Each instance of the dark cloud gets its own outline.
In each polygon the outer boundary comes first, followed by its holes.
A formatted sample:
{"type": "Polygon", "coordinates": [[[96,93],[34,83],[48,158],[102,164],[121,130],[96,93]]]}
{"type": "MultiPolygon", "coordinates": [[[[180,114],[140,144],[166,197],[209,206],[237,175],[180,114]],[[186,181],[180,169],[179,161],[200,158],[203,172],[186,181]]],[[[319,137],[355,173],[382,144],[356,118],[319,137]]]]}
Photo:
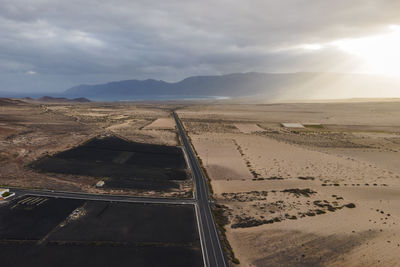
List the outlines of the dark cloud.
{"type": "Polygon", "coordinates": [[[61,90],[80,83],[95,83],[128,78],[154,78],[172,81],[193,75],[254,71],[285,72],[300,71],[348,71],[357,63],[339,50],[327,49],[320,51],[302,51],[294,47],[309,43],[323,43],[342,38],[366,35],[382,31],[390,24],[400,24],[400,1],[360,0],[315,1],[307,0],[267,1],[263,0],[247,1],[219,0],[187,1],[153,1],[149,0],[119,1],[72,0],[68,1],[42,0],[29,1],[13,0],[2,0],[0,12],[0,90],[61,90]]]}

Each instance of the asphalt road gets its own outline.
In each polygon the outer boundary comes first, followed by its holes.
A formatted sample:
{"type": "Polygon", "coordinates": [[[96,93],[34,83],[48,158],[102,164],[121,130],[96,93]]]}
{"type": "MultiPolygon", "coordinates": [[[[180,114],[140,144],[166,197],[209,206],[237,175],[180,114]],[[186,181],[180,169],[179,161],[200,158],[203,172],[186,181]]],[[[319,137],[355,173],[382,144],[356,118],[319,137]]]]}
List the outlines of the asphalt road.
{"type": "Polygon", "coordinates": [[[223,267],[227,266],[217,231],[213,216],[210,207],[210,201],[207,186],[195,154],[190,144],[177,114],[173,112],[174,117],[177,125],[178,131],[184,146],[194,178],[196,187],[196,192],[195,196],[197,201],[196,206],[196,210],[199,223],[200,236],[205,264],[208,267],[223,267]]]}
{"type": "Polygon", "coordinates": [[[119,202],[136,203],[146,203],[169,204],[188,204],[192,205],[196,202],[191,199],[175,199],[159,198],[137,197],[117,195],[95,194],[84,193],[70,192],[65,192],[42,190],[25,189],[15,188],[10,188],[10,191],[16,193],[16,196],[27,195],[47,197],[69,198],[76,199],[90,200],[105,201],[119,202]]]}

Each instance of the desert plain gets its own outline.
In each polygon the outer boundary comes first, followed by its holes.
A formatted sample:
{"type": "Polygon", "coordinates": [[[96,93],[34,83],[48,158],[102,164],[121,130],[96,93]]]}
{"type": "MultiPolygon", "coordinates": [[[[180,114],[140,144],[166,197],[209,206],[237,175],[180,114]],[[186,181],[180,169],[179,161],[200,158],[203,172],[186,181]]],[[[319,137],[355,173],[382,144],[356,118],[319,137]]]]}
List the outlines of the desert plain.
{"type": "Polygon", "coordinates": [[[178,111],[195,148],[209,176],[215,200],[224,212],[226,235],[240,266],[400,266],[400,198],[400,101],[361,100],[320,103],[284,103],[252,105],[240,104],[225,105],[221,104],[190,106],[178,111]],[[284,128],[281,123],[301,123],[305,128],[284,128]]]}
{"type": "Polygon", "coordinates": [[[96,137],[105,138],[112,136],[139,143],[173,146],[180,146],[170,109],[176,110],[208,177],[215,208],[223,217],[222,221],[226,250],[230,254],[232,266],[400,266],[400,135],[400,100],[386,100],[333,101],[322,103],[289,103],[243,104],[220,101],[211,102],[167,103],[40,103],[30,101],[8,100],[0,103],[0,185],[11,187],[42,188],[53,190],[155,196],[191,197],[193,188],[191,179],[177,182],[178,186],[171,190],[108,189],[97,186],[99,177],[38,171],[31,164],[44,157],[53,155],[81,145],[96,137]],[[300,124],[304,127],[283,127],[284,123],[300,124]]]}

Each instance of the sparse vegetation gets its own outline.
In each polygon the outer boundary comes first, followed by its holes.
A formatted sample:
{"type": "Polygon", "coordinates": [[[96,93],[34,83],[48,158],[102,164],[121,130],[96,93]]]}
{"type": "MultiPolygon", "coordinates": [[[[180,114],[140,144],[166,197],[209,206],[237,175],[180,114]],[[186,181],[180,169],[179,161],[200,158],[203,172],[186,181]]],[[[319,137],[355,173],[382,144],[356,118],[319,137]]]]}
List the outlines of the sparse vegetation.
{"type": "Polygon", "coordinates": [[[229,222],[228,218],[224,214],[227,207],[220,205],[217,204],[212,207],[212,210],[219,234],[224,251],[229,260],[236,264],[240,263],[239,259],[236,258],[233,250],[226,236],[226,231],[225,227],[229,222]]]}
{"type": "Polygon", "coordinates": [[[295,194],[293,195],[297,196],[301,196],[301,195],[306,197],[310,197],[311,195],[316,194],[316,191],[314,191],[308,188],[304,189],[299,189],[295,188],[297,189],[285,189],[280,192],[295,194]]]}
{"type": "Polygon", "coordinates": [[[253,177],[254,178],[252,179],[261,180],[257,178],[259,178],[260,174],[256,172],[256,171],[253,167],[251,163],[244,153],[241,147],[234,138],[232,141],[235,145],[240,154],[243,158],[249,170],[253,177]]]}
{"type": "Polygon", "coordinates": [[[304,176],[300,176],[296,178],[299,178],[297,179],[304,180],[311,180],[311,181],[315,180],[315,178],[310,176],[302,177],[304,176]]]}

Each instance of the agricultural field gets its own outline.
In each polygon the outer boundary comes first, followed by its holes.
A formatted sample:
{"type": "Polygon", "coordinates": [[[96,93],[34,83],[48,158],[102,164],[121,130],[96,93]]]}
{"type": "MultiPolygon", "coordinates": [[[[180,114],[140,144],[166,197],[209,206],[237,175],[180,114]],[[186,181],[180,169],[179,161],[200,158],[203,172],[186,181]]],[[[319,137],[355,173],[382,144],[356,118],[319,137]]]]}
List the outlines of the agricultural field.
{"type": "Polygon", "coordinates": [[[82,175],[96,177],[103,183],[101,187],[116,189],[157,190],[164,190],[179,189],[180,184],[189,178],[185,159],[182,151],[179,147],[139,143],[130,142],[117,137],[112,136],[110,137],[98,138],[90,140],[84,144],[75,148],[42,158],[31,164],[32,168],[45,172],[75,175],[82,175]]]}
{"type": "Polygon", "coordinates": [[[133,203],[116,203],[101,201],[87,201],[70,199],[28,196],[22,196],[0,206],[0,254],[3,263],[19,266],[28,264],[32,266],[86,266],[95,264],[99,266],[108,266],[112,264],[123,265],[127,263],[137,266],[202,266],[202,258],[194,209],[193,205],[176,205],[133,203]]]}

